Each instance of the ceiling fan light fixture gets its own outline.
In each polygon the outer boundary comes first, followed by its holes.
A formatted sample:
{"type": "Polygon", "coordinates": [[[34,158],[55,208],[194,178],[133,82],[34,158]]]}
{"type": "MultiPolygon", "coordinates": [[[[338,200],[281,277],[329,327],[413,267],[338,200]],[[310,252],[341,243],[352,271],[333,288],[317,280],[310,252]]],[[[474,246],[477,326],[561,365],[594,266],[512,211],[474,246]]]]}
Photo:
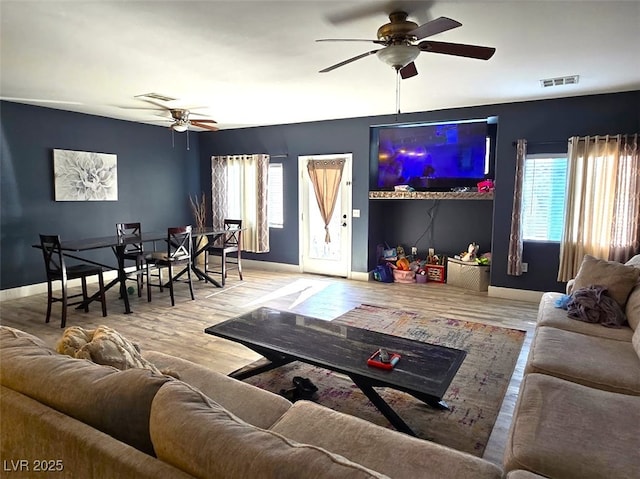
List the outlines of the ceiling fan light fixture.
{"type": "Polygon", "coordinates": [[[417,58],[420,52],[419,47],[414,45],[399,44],[397,45],[390,45],[376,52],[376,54],[380,60],[396,69],[400,69],[412,62],[417,58]]]}
{"type": "Polygon", "coordinates": [[[176,123],[172,125],[172,129],[177,132],[184,132],[188,129],[188,125],[185,123],[176,123]]]}

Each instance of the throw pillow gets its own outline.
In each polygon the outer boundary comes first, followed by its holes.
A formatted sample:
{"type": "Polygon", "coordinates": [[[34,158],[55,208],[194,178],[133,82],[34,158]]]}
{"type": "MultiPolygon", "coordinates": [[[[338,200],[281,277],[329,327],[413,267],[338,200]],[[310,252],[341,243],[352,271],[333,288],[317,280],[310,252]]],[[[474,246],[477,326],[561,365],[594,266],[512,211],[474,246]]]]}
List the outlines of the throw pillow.
{"type": "Polygon", "coordinates": [[[574,291],[588,286],[597,285],[605,287],[612,298],[624,309],[629,294],[636,284],[640,275],[640,268],[624,265],[617,262],[598,259],[590,255],[585,255],[575,280],[573,287],[574,291]]]}

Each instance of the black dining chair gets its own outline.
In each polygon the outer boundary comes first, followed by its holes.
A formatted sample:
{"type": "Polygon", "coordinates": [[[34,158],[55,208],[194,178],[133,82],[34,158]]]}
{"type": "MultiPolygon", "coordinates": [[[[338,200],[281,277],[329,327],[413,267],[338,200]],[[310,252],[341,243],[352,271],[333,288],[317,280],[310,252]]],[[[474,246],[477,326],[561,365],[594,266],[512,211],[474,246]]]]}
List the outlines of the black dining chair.
{"type": "Polygon", "coordinates": [[[98,275],[99,289],[98,294],[101,302],[103,318],[107,315],[103,273],[101,267],[88,264],[80,264],[67,266],[62,253],[60,237],[56,235],[44,235],[40,234],[40,242],[46,270],[48,295],[47,304],[46,324],[50,322],[52,303],[57,302],[62,302],[62,309],[61,328],[66,327],[67,311],[68,306],[83,304],[85,312],[89,312],[89,297],[87,287],[87,277],[98,275]],[[68,280],[81,279],[82,293],[68,294],[68,280]],[[61,296],[53,297],[53,281],[61,281],[61,296]],[[83,298],[73,302],[68,302],[71,298],[83,298]]]}
{"type": "Polygon", "coordinates": [[[151,287],[159,287],[160,291],[168,285],[170,291],[171,305],[175,306],[174,291],[174,283],[179,281],[188,283],[191,297],[194,301],[194,296],[191,272],[192,244],[192,226],[167,228],[167,250],[150,253],[145,256],[145,263],[147,290],[147,298],[149,302],[152,300],[151,287]],[[168,269],[168,277],[167,284],[163,283],[162,271],[163,267],[168,269]],[[154,285],[151,281],[151,277],[158,277],[158,283],[154,285]],[[178,266],[184,266],[177,274],[173,269],[178,266]],[[156,268],[156,274],[152,275],[150,271],[152,266],[156,268]],[[178,279],[186,272],[187,276],[186,280],[178,279]]]}
{"type": "Polygon", "coordinates": [[[127,275],[127,279],[136,280],[138,297],[141,297],[142,289],[144,285],[144,267],[145,257],[142,239],[141,223],[136,222],[130,223],[116,223],[116,230],[117,236],[120,241],[133,241],[125,246],[123,259],[127,261],[134,261],[136,270],[127,275]]]}
{"type": "Polygon", "coordinates": [[[229,269],[237,269],[240,280],[243,280],[241,259],[242,243],[242,220],[228,219],[224,219],[224,226],[225,234],[223,235],[221,244],[215,244],[207,248],[206,252],[211,255],[220,257],[220,270],[210,269],[208,255],[205,259],[205,273],[212,273],[221,274],[222,284],[224,286],[229,269]]]}

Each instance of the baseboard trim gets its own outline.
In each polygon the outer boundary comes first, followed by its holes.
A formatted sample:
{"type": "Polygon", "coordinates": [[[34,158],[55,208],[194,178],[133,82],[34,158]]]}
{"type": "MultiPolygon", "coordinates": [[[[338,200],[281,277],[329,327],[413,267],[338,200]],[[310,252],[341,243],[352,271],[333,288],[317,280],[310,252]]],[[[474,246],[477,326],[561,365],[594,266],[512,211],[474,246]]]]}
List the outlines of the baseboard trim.
{"type": "MultiPolygon", "coordinates": [[[[543,292],[500,287],[489,286],[488,291],[488,296],[500,298],[524,301],[536,303],[540,301],[543,292]]],[[[0,302],[7,300],[22,298],[38,294],[46,293],[48,283],[44,282],[0,291],[0,302]]],[[[299,265],[242,259],[243,266],[253,269],[294,273],[301,273],[301,269],[299,265]]],[[[349,275],[348,279],[359,281],[373,281],[373,272],[360,272],[352,271],[349,275]]],[[[105,271],[103,275],[106,283],[117,277],[117,271],[105,271]]],[[[70,287],[81,285],[80,280],[74,280],[69,282],[70,287]]],[[[97,276],[88,278],[88,284],[97,283],[97,276]]],[[[60,290],[58,286],[55,290],[60,290]]],[[[59,285],[58,281],[55,285],[59,285]]]]}
{"type": "Polygon", "coordinates": [[[488,296],[506,299],[517,300],[535,303],[539,303],[541,298],[544,293],[539,291],[525,290],[492,286],[489,286],[488,291],[488,296]]]}
{"type": "MultiPolygon", "coordinates": [[[[0,302],[7,300],[16,299],[30,296],[47,292],[47,283],[45,282],[33,284],[4,290],[0,290],[0,302]]],[[[117,271],[113,270],[114,271],[104,271],[103,277],[106,284],[117,277],[117,271]]],[[[81,286],[81,280],[78,279],[68,281],[68,286],[71,287],[81,286]]],[[[92,276],[87,278],[87,284],[98,284],[98,276],[92,276]]],[[[61,283],[57,280],[54,284],[54,291],[59,291],[61,288],[61,283]]]]}
{"type": "MultiPolygon", "coordinates": [[[[296,264],[288,264],[255,260],[249,260],[242,258],[243,267],[249,267],[253,269],[269,271],[274,271],[294,273],[303,273],[301,266],[296,264]]],[[[369,281],[373,276],[368,272],[361,272],[351,271],[347,277],[349,279],[360,281],[369,281]]]]}
{"type": "Polygon", "coordinates": [[[246,268],[269,271],[274,271],[294,273],[300,273],[301,269],[299,265],[295,264],[289,264],[265,261],[253,260],[242,258],[243,269],[246,268]]]}

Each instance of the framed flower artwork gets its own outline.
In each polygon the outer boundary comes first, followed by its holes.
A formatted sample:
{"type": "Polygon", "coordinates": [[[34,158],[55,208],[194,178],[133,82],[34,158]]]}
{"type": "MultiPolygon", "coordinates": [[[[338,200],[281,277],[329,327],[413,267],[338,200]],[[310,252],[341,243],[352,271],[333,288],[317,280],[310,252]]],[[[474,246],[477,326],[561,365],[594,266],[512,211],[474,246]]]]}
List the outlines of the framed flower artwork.
{"type": "Polygon", "coordinates": [[[54,149],[53,153],[54,175],[55,201],[117,201],[118,197],[117,180],[117,155],[111,154],[54,149]]]}

